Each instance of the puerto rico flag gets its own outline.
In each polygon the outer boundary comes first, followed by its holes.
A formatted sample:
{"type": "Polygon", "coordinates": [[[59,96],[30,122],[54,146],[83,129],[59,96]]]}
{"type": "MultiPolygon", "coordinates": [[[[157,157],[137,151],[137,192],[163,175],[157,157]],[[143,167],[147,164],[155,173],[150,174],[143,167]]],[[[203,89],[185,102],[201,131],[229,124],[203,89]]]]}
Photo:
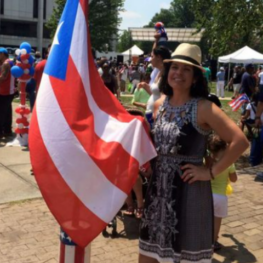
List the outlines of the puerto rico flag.
{"type": "Polygon", "coordinates": [[[104,85],[98,73],[93,60],[89,38],[88,26],[88,0],[68,0],[57,29],[46,66],[44,71],[31,121],[29,139],[31,161],[38,185],[49,208],[63,229],[75,243],[82,247],[87,246],[105,227],[114,217],[123,204],[137,177],[139,167],[157,155],[148,135],[147,128],[142,118],[129,115],[119,102],[104,85]]]}
{"type": "Polygon", "coordinates": [[[237,111],[243,104],[248,102],[250,101],[247,95],[245,93],[243,94],[242,94],[235,99],[234,99],[230,102],[228,103],[232,109],[233,111],[237,111]]]}

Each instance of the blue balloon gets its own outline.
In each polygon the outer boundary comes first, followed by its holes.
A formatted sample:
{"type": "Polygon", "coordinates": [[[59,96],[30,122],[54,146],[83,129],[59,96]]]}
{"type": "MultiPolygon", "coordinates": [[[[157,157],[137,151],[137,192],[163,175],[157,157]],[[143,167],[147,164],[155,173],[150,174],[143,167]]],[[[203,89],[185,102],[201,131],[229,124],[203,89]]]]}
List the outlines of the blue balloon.
{"type": "Polygon", "coordinates": [[[31,53],[31,45],[29,43],[25,42],[23,42],[22,44],[21,42],[20,49],[26,49],[28,55],[29,54],[31,53]]]}
{"type": "Polygon", "coordinates": [[[23,69],[17,66],[13,66],[11,69],[11,74],[16,78],[18,78],[22,76],[24,72],[23,69]]]}
{"type": "Polygon", "coordinates": [[[31,67],[29,70],[30,77],[31,76],[33,76],[35,71],[34,67],[31,67]]]}
{"type": "Polygon", "coordinates": [[[34,63],[34,59],[32,55],[31,54],[28,60],[29,64],[32,66],[34,63]]]}

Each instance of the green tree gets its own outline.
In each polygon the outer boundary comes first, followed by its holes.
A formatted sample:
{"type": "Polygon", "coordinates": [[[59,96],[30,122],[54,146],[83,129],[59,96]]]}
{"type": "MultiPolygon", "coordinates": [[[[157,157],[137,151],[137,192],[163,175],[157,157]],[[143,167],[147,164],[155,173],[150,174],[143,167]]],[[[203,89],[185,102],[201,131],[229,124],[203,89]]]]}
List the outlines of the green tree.
{"type": "Polygon", "coordinates": [[[148,25],[144,26],[146,27],[150,27],[150,28],[154,27],[155,23],[160,21],[163,22],[166,28],[173,27],[175,27],[176,19],[175,15],[172,10],[171,8],[169,9],[161,9],[160,12],[155,14],[151,20],[148,25]]]}
{"type": "Polygon", "coordinates": [[[261,38],[263,35],[263,30],[262,26],[263,20],[263,0],[241,0],[237,1],[229,0],[222,0],[218,1],[214,0],[193,0],[193,9],[195,13],[196,23],[198,29],[205,28],[205,37],[210,48],[209,50],[212,55],[217,56],[228,54],[246,45],[250,46],[252,48],[256,48],[263,52],[261,38]]]}
{"type": "MultiPolygon", "coordinates": [[[[106,44],[111,45],[111,41],[112,41],[115,35],[116,39],[118,35],[118,27],[121,21],[120,17],[118,16],[119,12],[123,10],[124,0],[93,0],[89,6],[89,17],[90,31],[92,46],[94,49],[101,51],[104,49],[106,44]]],[[[50,19],[47,24],[47,26],[51,31],[51,39],[54,36],[58,23],[66,2],[66,0],[56,0],[56,6],[50,19]]]]}
{"type": "Polygon", "coordinates": [[[128,30],[124,30],[120,37],[119,38],[118,44],[117,48],[118,52],[123,52],[128,49],[136,43],[132,40],[130,32],[128,30]]]}
{"type": "MultiPolygon", "coordinates": [[[[149,23],[145,26],[143,27],[148,27],[153,28],[155,23],[159,21],[163,22],[166,28],[186,28],[184,27],[190,28],[194,27],[195,19],[194,12],[193,14],[192,7],[192,0],[173,0],[171,3],[170,7],[167,9],[161,9],[160,12],[155,14],[149,23]]],[[[148,53],[151,51],[152,47],[152,42],[146,41],[140,41],[139,43],[138,41],[138,46],[148,53]]],[[[168,42],[167,47],[173,51],[178,44],[178,42],[168,42]]]]}

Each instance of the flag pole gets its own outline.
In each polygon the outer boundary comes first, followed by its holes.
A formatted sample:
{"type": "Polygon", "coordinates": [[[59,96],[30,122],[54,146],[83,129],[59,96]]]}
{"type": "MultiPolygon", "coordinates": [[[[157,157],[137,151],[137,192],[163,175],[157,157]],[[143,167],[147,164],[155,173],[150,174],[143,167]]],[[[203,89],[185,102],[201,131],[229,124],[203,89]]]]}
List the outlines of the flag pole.
{"type": "Polygon", "coordinates": [[[60,231],[60,252],[59,263],[91,263],[91,244],[90,244],[84,248],[81,247],[76,244],[67,234],[62,228],[60,231]]]}

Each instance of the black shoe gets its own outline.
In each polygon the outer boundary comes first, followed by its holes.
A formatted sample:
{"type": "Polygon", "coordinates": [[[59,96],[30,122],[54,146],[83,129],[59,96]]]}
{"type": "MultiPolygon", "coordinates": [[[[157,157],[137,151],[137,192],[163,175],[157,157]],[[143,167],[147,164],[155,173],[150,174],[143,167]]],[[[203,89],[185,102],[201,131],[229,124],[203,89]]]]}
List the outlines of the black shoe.
{"type": "Polygon", "coordinates": [[[218,250],[222,249],[223,245],[222,247],[222,243],[221,245],[220,243],[216,241],[214,244],[214,251],[218,251],[218,250]]]}

